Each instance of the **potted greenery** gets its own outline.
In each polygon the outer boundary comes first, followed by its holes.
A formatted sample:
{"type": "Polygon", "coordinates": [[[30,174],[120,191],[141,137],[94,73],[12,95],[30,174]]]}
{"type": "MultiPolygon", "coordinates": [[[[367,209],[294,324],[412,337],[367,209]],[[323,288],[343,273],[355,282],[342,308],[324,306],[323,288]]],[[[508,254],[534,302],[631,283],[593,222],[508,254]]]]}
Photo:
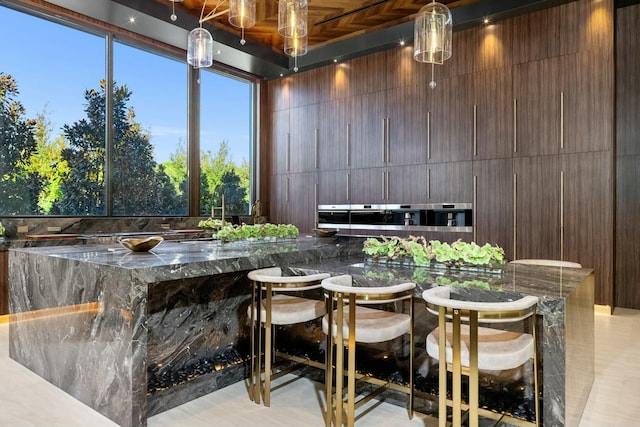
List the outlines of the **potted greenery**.
{"type": "Polygon", "coordinates": [[[441,266],[449,268],[474,267],[494,268],[505,263],[504,251],[501,247],[488,244],[481,246],[473,242],[468,243],[459,240],[450,244],[441,242],[437,240],[428,241],[422,236],[418,237],[412,236],[408,238],[393,237],[389,238],[382,236],[380,240],[373,238],[366,239],[363,245],[363,252],[370,256],[373,261],[380,262],[387,262],[407,264],[418,266],[441,266]]]}

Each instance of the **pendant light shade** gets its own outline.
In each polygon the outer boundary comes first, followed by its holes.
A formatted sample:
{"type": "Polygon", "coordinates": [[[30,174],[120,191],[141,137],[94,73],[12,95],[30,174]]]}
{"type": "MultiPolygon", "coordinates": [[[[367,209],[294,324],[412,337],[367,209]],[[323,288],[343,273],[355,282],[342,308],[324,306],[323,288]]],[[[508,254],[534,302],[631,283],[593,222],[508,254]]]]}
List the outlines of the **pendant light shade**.
{"type": "Polygon", "coordinates": [[[306,35],[305,36],[299,37],[294,36],[290,37],[285,37],[284,42],[284,53],[288,55],[293,57],[302,56],[306,54],[308,50],[308,39],[306,35]]]}
{"type": "Polygon", "coordinates": [[[249,28],[255,26],[256,14],[256,0],[229,0],[229,12],[228,19],[230,24],[239,28],[249,28]]]}
{"type": "Polygon", "coordinates": [[[452,16],[450,11],[444,4],[433,2],[423,7],[418,14],[415,21],[414,38],[414,59],[420,62],[428,63],[441,64],[451,57],[452,35],[452,16]]]}
{"type": "MultiPolygon", "coordinates": [[[[435,64],[443,64],[445,60],[450,59],[452,52],[452,16],[450,11],[445,5],[433,1],[422,8],[416,17],[414,31],[414,59],[419,62],[435,64]]],[[[435,82],[433,78],[433,67],[432,69],[432,80],[430,83],[431,88],[435,88],[435,82]]]]}
{"type": "Polygon", "coordinates": [[[213,63],[213,38],[209,31],[201,27],[199,27],[192,30],[189,34],[188,39],[187,62],[195,68],[210,67],[213,63]]]}
{"type": "Polygon", "coordinates": [[[278,5],[278,33],[284,37],[303,37],[307,35],[307,25],[308,5],[307,0],[279,0],[278,5]]]}

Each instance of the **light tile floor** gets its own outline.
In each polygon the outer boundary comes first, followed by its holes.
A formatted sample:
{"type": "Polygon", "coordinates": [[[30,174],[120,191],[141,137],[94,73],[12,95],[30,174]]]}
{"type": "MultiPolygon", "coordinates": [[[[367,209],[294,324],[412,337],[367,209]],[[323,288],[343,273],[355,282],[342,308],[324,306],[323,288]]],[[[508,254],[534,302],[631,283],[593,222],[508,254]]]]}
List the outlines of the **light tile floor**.
{"type": "MultiPolygon", "coordinates": [[[[269,408],[249,402],[245,383],[239,383],[200,398],[150,418],[148,427],[215,427],[323,426],[324,393],[321,385],[305,379],[298,379],[272,393],[272,404],[269,408]]],[[[640,311],[617,309],[613,316],[596,314],[596,378],[579,427],[640,426],[640,406],[637,402],[640,395],[640,311]]],[[[0,427],[115,427],[114,423],[37,376],[8,357],[8,325],[4,324],[0,326],[0,427]]],[[[356,425],[372,427],[418,426],[429,427],[437,425],[433,418],[418,414],[410,421],[404,408],[382,402],[360,417],[356,425]]]]}

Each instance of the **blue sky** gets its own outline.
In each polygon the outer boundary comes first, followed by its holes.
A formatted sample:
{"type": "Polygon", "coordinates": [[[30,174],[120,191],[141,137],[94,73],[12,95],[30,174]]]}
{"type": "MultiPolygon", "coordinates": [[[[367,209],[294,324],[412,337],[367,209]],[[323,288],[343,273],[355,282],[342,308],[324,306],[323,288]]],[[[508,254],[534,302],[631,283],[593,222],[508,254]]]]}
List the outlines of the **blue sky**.
{"type": "MultiPolygon", "coordinates": [[[[100,79],[105,77],[105,39],[0,6],[0,71],[16,78],[20,92],[18,99],[26,109],[26,117],[32,118],[46,110],[48,119],[52,122],[55,136],[60,135],[62,124],[71,124],[85,117],[84,91],[88,89],[98,89],[100,79]]],[[[180,141],[186,143],[186,86],[187,62],[171,59],[116,42],[114,49],[114,77],[118,85],[126,84],[132,94],[129,105],[134,107],[137,122],[151,133],[157,162],[166,161],[180,141]]],[[[238,163],[249,156],[250,132],[250,88],[248,84],[203,70],[201,80],[202,93],[201,138],[201,149],[215,152],[222,140],[228,140],[234,162],[238,163]]]]}

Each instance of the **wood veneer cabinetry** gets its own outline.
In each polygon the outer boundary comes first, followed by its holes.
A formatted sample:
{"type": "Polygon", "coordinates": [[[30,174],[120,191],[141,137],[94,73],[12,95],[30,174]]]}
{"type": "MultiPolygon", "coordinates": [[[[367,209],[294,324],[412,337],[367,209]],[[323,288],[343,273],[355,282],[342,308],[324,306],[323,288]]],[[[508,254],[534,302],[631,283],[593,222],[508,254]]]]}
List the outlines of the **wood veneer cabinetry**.
{"type": "Polygon", "coordinates": [[[9,294],[8,271],[8,251],[0,251],[0,315],[4,315],[9,313],[9,294]]]}
{"type": "Polygon", "coordinates": [[[474,209],[474,241],[494,244],[504,248],[507,259],[513,259],[514,213],[514,182],[512,162],[511,158],[505,159],[473,161],[474,191],[473,205],[474,209]]]}

